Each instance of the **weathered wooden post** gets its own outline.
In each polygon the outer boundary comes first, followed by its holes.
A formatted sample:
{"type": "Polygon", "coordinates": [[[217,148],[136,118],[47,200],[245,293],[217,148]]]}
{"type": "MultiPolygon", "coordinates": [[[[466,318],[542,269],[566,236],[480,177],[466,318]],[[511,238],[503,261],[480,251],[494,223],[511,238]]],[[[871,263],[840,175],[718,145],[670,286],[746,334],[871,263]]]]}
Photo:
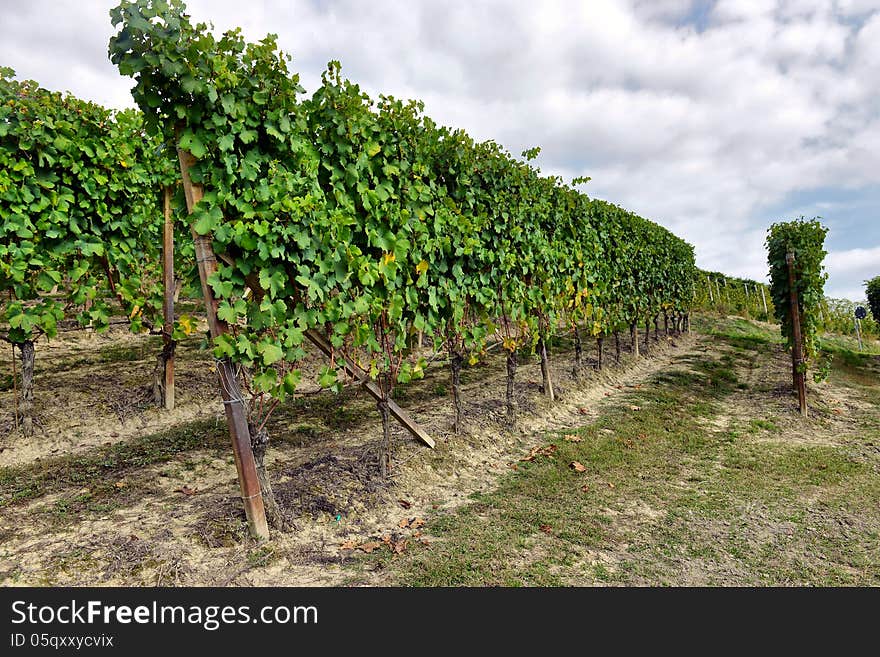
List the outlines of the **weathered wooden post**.
{"type": "Polygon", "coordinates": [[[164,389],[163,397],[164,409],[173,411],[175,403],[174,376],[174,353],[175,345],[172,337],[174,321],[174,295],[175,291],[174,272],[174,233],[171,209],[172,189],[167,185],[164,189],[164,222],[163,245],[163,280],[164,286],[163,323],[164,389]]]}
{"type": "MultiPolygon", "coordinates": [[[[235,366],[228,357],[217,361],[217,368],[221,394],[231,438],[240,487],[250,532],[253,537],[259,539],[269,539],[269,531],[252,447],[245,406],[235,366]]],[[[211,338],[229,332],[226,323],[217,317],[217,302],[208,281],[209,277],[217,271],[217,264],[213,249],[211,236],[201,236],[191,227],[195,248],[195,252],[211,338]]],[[[190,152],[177,148],[188,212],[192,213],[195,205],[202,199],[204,192],[202,186],[193,184],[188,171],[197,162],[190,152]]]]}
{"type": "Polygon", "coordinates": [[[786,257],[788,273],[790,296],[790,316],[792,324],[792,333],[793,339],[792,354],[793,382],[798,394],[801,416],[807,417],[806,387],[801,329],[798,295],[795,284],[794,265],[794,252],[787,252],[786,257]]]}

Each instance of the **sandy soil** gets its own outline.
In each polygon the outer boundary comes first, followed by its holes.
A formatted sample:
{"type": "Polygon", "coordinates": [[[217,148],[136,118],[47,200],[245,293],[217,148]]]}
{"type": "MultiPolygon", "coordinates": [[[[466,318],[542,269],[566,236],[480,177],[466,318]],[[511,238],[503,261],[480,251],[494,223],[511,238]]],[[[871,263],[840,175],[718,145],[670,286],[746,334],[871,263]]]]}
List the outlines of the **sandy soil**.
{"type": "MultiPolygon", "coordinates": [[[[571,353],[560,348],[550,356],[558,400],[552,404],[541,393],[539,360],[521,363],[517,376],[518,428],[513,432],[504,429],[504,360],[498,353],[462,374],[466,435],[452,434],[447,369],[435,363],[424,379],[399,389],[397,398],[439,443],[431,451],[395,424],[395,467],[389,482],[377,478],[376,452],[382,428],[373,401],[359,389],[303,396],[278,408],[269,426],[273,442],[267,459],[278,501],[297,526],[260,546],[247,537],[233,466],[210,360],[192,344],[178,349],[178,407],[172,414],[152,408],[148,393],[157,345],[144,344],[144,337],[115,333],[107,335],[73,334],[37,348],[36,408],[41,430],[28,442],[11,430],[11,391],[1,393],[0,472],[41,479],[43,488],[31,499],[0,507],[0,583],[36,585],[336,585],[348,582],[351,545],[405,550],[408,541],[422,540],[419,520],[433,510],[452,508],[466,501],[471,493],[487,489],[524,452],[541,442],[543,433],[578,426],[593,418],[600,403],[610,403],[626,385],[636,385],[702,345],[697,337],[682,336],[652,344],[650,357],[634,360],[625,352],[622,365],[597,372],[591,359],[575,381],[571,353]],[[169,458],[127,462],[124,467],[107,466],[88,481],[78,481],[66,464],[71,456],[99,462],[109,445],[130,445],[157,431],[187,428],[208,434],[203,444],[174,453],[169,458]]],[[[606,363],[613,364],[613,349],[606,348],[606,363]]]]}

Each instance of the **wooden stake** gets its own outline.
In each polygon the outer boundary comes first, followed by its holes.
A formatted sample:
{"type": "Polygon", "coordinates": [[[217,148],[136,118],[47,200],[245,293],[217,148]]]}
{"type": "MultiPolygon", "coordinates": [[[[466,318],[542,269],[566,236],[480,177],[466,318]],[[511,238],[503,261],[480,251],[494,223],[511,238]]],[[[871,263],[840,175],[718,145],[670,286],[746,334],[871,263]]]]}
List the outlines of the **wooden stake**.
{"type": "Polygon", "coordinates": [[[174,319],[174,297],[175,291],[174,268],[174,232],[171,211],[171,203],[172,191],[170,186],[164,186],[164,223],[163,246],[163,272],[164,294],[163,312],[164,374],[164,409],[173,411],[175,403],[174,376],[174,342],[172,338],[174,319]]]}
{"type": "MultiPolygon", "coordinates": [[[[387,399],[389,413],[415,437],[430,447],[435,448],[435,442],[410,416],[391,399],[387,399]]],[[[371,379],[367,373],[349,358],[344,357],[344,367],[347,373],[358,381],[371,396],[378,402],[382,400],[383,395],[377,383],[371,379]]],[[[334,352],[331,345],[325,336],[312,328],[303,333],[312,343],[328,357],[334,356],[334,352]]]]}
{"type": "MultiPolygon", "coordinates": [[[[253,537],[261,540],[270,538],[248,427],[246,411],[235,366],[227,357],[217,361],[219,385],[231,438],[240,487],[250,532],[253,537]]],[[[217,303],[207,279],[218,270],[210,236],[201,236],[191,227],[195,248],[195,255],[198,267],[210,334],[213,339],[228,332],[228,325],[217,317],[217,303]]],[[[193,184],[188,171],[197,162],[190,152],[177,148],[188,212],[192,214],[194,206],[202,199],[204,192],[202,186],[193,184]]]]}
{"type": "MultiPolygon", "coordinates": [[[[768,310],[765,295],[764,288],[763,284],[760,288],[763,307],[765,316],[768,314],[768,310]]],[[[767,319],[769,320],[769,315],[767,319]]]]}
{"type": "Polygon", "coordinates": [[[801,416],[807,417],[806,385],[805,374],[802,370],[804,362],[798,297],[795,285],[794,266],[794,255],[791,251],[786,254],[790,294],[790,316],[792,324],[793,344],[792,352],[793,382],[798,395],[801,416]]]}

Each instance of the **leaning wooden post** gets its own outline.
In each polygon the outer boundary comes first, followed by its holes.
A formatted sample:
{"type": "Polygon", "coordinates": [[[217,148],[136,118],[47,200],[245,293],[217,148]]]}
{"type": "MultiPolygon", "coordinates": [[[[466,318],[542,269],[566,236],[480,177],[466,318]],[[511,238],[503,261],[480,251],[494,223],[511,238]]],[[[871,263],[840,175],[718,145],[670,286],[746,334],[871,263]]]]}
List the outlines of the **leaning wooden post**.
{"type": "Polygon", "coordinates": [[[164,292],[163,311],[164,375],[164,409],[173,411],[175,403],[174,378],[174,353],[175,345],[172,337],[174,320],[174,294],[175,290],[174,275],[174,236],[171,209],[171,203],[172,191],[170,186],[164,186],[164,223],[163,246],[163,274],[164,292]]]}
{"type": "MultiPolygon", "coordinates": [[[[768,313],[764,289],[764,287],[762,284],[760,288],[762,301],[765,317],[768,313]]],[[[769,322],[769,315],[767,318],[769,322]]]]}
{"type": "Polygon", "coordinates": [[[792,331],[793,341],[792,352],[793,382],[798,394],[801,416],[807,417],[806,387],[805,376],[803,369],[804,364],[798,296],[795,285],[794,266],[794,256],[793,252],[787,252],[786,257],[788,273],[790,296],[790,317],[792,324],[792,331]]]}
{"type": "Polygon", "coordinates": [[[714,297],[712,289],[711,279],[707,275],[707,282],[709,294],[709,299],[711,304],[714,304],[714,297]]]}
{"type": "MultiPolygon", "coordinates": [[[[251,443],[246,411],[236,368],[228,357],[217,361],[217,368],[221,394],[231,438],[240,487],[250,532],[253,537],[259,539],[268,539],[269,531],[251,443]]],[[[218,269],[210,235],[198,235],[191,225],[195,248],[195,253],[211,338],[215,338],[228,332],[228,325],[217,317],[217,302],[207,280],[218,269]]],[[[192,213],[195,206],[205,194],[202,186],[193,184],[188,172],[196,161],[190,152],[177,148],[188,212],[192,213]]]]}

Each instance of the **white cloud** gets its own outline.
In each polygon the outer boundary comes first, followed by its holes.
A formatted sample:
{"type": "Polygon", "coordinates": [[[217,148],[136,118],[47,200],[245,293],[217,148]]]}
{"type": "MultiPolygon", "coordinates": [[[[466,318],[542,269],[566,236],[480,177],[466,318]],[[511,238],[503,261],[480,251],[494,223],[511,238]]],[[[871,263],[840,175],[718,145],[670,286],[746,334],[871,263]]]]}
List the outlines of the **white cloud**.
{"type": "MultiPolygon", "coordinates": [[[[188,9],[197,20],[211,20],[220,31],[240,24],[249,40],[275,32],[307,89],[314,89],[328,59],[341,59],[344,72],[369,92],[425,99],[428,113],[439,122],[462,127],[479,139],[494,138],[514,152],[540,144],[542,169],[568,177],[586,174],[594,178],[583,190],[628,207],[675,230],[696,245],[700,266],[761,279],[766,271],[763,236],[769,222],[798,215],[780,205],[796,193],[819,189],[852,190],[880,188],[880,3],[876,0],[720,0],[714,4],[693,0],[547,0],[540,2],[465,1],[319,0],[270,1],[192,0],[188,9]],[[766,216],[767,207],[784,208],[785,215],[766,216]]],[[[110,105],[128,104],[129,81],[119,77],[106,59],[107,41],[112,31],[106,14],[116,1],[31,0],[6,9],[0,31],[0,62],[44,83],[110,105]]],[[[876,208],[865,208],[861,237],[869,254],[880,245],[876,208]]],[[[855,291],[863,273],[834,265],[828,289],[855,291]]]]}
{"type": "Polygon", "coordinates": [[[829,281],[826,285],[826,293],[830,296],[840,296],[857,300],[862,300],[866,296],[862,282],[880,274],[880,246],[870,248],[858,248],[846,250],[829,252],[825,260],[825,265],[829,275],[829,281]],[[848,281],[842,285],[835,281],[848,281]]]}

